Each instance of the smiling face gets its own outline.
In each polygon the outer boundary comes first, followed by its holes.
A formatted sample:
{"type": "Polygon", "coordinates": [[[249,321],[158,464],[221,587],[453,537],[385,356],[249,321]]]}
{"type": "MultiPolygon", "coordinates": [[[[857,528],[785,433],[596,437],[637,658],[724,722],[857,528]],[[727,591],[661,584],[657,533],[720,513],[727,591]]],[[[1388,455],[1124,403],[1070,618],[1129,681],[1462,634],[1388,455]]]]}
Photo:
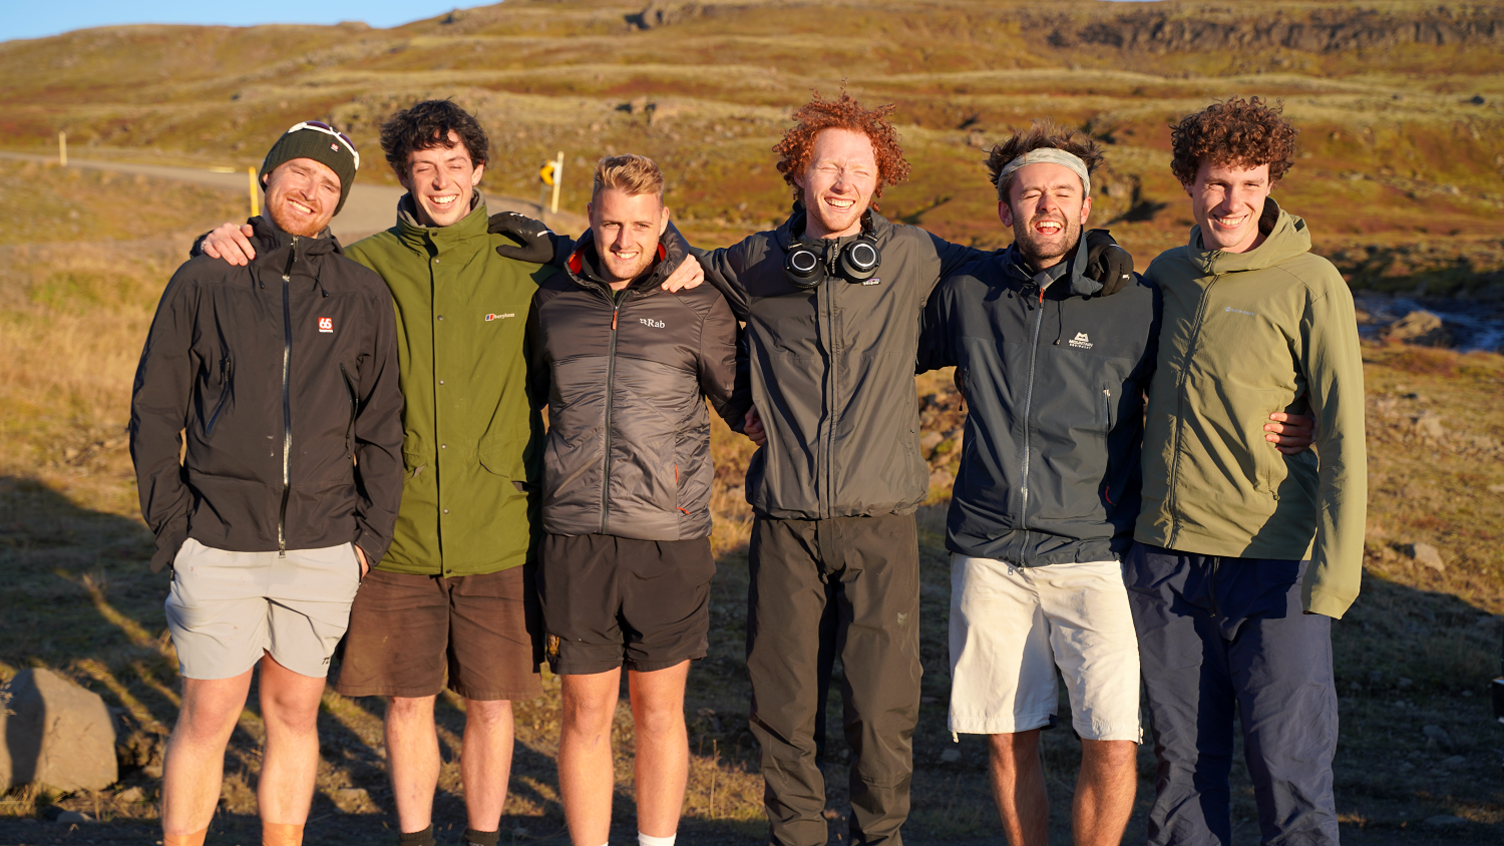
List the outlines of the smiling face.
{"type": "Polygon", "coordinates": [[[412,151],[408,156],[406,176],[399,175],[399,181],[414,199],[419,222],[426,226],[442,227],[454,224],[469,214],[471,197],[483,174],[484,164],[476,165],[455,132],[449,131],[447,145],[412,151]]]}
{"type": "Polygon", "coordinates": [[[1213,164],[1204,160],[1199,164],[1194,183],[1183,186],[1192,199],[1194,219],[1200,228],[1203,249],[1237,253],[1247,252],[1259,246],[1265,238],[1258,225],[1272,186],[1268,163],[1254,167],[1231,164],[1213,164]]]}
{"type": "Polygon", "coordinates": [[[1012,227],[1020,252],[1036,270],[1042,270],[1058,263],[1076,248],[1091,209],[1091,198],[1083,196],[1083,183],[1075,172],[1061,165],[1045,162],[1024,165],[1013,173],[1008,192],[1009,200],[998,204],[999,217],[1004,226],[1012,227]]]}
{"type": "Polygon", "coordinates": [[[819,133],[813,145],[809,164],[803,174],[795,177],[795,182],[802,190],[807,213],[806,236],[813,238],[836,238],[859,233],[861,226],[861,217],[867,211],[878,183],[879,170],[871,140],[864,133],[832,127],[819,133]]]}
{"type": "Polygon", "coordinates": [[[669,211],[656,193],[630,194],[618,189],[602,188],[588,207],[589,220],[603,272],[613,290],[620,290],[647,270],[656,258],[660,239],[669,222],[669,211]]]}
{"type": "Polygon", "coordinates": [[[266,211],[274,223],[285,232],[296,236],[315,237],[327,227],[339,203],[341,194],[339,178],[332,169],[320,162],[307,158],[296,158],[283,163],[264,177],[266,211]]]}

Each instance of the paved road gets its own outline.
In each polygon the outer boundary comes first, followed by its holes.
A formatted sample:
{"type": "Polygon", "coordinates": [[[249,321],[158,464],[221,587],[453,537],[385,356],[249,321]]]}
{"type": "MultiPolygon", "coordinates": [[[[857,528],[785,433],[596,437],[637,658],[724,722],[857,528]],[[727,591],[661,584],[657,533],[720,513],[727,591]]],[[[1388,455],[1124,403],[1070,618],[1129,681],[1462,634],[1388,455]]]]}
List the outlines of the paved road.
{"type": "MultiPolygon", "coordinates": [[[[331,228],[342,243],[348,244],[389,227],[394,223],[397,200],[405,193],[400,187],[376,184],[365,184],[358,179],[340,214],[334,218],[331,228]]],[[[68,167],[104,170],[203,184],[235,192],[243,198],[248,194],[248,177],[244,171],[225,172],[206,169],[84,160],[70,157],[68,167]]],[[[489,212],[509,210],[535,217],[541,216],[538,204],[510,197],[488,195],[486,199],[489,212]]],[[[561,211],[558,215],[544,215],[544,219],[557,230],[578,235],[586,224],[581,216],[561,211]]],[[[49,163],[58,161],[55,156],[0,152],[3,159],[49,163]]]]}

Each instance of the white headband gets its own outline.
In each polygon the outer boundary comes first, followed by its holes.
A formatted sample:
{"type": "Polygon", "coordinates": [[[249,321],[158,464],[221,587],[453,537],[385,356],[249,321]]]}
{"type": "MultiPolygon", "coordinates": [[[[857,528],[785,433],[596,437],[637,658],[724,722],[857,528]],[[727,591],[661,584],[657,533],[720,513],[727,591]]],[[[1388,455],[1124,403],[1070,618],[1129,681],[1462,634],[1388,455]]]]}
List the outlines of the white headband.
{"type": "Polygon", "coordinates": [[[1006,201],[1003,192],[1007,177],[1017,170],[1029,164],[1042,163],[1050,163],[1064,166],[1079,176],[1083,186],[1083,197],[1090,196],[1091,190],[1087,166],[1082,159],[1064,150],[1051,147],[1044,147],[1032,150],[1016,158],[1003,167],[998,176],[997,183],[1000,201],[1006,201]]]}

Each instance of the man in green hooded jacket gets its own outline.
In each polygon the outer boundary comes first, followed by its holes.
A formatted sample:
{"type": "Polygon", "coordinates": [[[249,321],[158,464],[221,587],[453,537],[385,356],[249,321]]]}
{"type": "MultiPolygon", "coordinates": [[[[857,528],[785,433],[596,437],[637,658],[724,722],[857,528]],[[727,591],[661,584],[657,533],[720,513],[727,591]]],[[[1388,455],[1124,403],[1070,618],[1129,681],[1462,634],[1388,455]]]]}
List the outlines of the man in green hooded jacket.
{"type": "Polygon", "coordinates": [[[1280,209],[1268,194],[1294,161],[1295,128],[1257,98],[1215,104],[1182,120],[1173,131],[1173,171],[1191,197],[1196,222],[1187,245],[1159,255],[1145,274],[1163,293],[1163,314],[1157,368],[1150,386],[1143,454],[1143,503],[1126,569],[1158,759],[1157,794],[1149,819],[1149,844],[1229,843],[1233,719],[1240,718],[1264,842],[1337,843],[1331,762],[1338,736],[1329,624],[1344,613],[1359,593],[1366,502],[1363,375],[1351,293],[1333,264],[1313,254],[1306,222],[1280,209]],[[1306,411],[1317,419],[1313,451],[1274,446],[1260,425],[1271,413],[1306,411]]]}

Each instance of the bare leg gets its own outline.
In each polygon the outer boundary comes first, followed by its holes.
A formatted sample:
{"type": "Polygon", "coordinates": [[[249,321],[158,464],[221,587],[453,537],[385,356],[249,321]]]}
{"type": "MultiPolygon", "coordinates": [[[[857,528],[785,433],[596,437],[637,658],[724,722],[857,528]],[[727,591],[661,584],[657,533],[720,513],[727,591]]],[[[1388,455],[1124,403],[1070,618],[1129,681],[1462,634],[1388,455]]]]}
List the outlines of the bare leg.
{"type": "Polygon", "coordinates": [[[211,680],[184,679],[182,703],[178,719],[166,747],[164,764],[162,820],[163,832],[169,835],[189,835],[205,829],[209,824],[220,796],[225,749],[245,702],[251,679],[252,669],[232,678],[211,680]]]}
{"type": "Polygon", "coordinates": [[[684,692],[690,662],[686,660],[675,666],[651,672],[629,671],[629,689],[634,719],[636,744],[635,779],[638,825],[639,831],[650,836],[665,837],[675,835],[683,805],[688,773],[688,747],[684,711],[684,692]]]}
{"type": "Polygon", "coordinates": [[[614,770],[611,745],[611,726],[618,697],[620,672],[619,668],[602,673],[585,675],[562,675],[562,693],[563,715],[558,762],[561,790],[567,826],[573,846],[599,846],[608,840],[614,782],[614,770]]]}
{"type": "Polygon", "coordinates": [[[510,700],[466,700],[466,721],[462,744],[460,764],[469,828],[478,831],[497,831],[507,796],[513,750],[514,729],[512,704],[510,700]]]}
{"type": "Polygon", "coordinates": [[[267,653],[261,661],[260,694],[262,714],[266,729],[266,742],[258,789],[259,816],[266,822],[300,824],[306,822],[316,781],[319,758],[319,747],[316,723],[320,699],[326,679],[303,676],[284,667],[267,653]]]}
{"type": "Polygon", "coordinates": [[[385,739],[387,747],[388,765],[401,833],[421,832],[431,824],[432,806],[441,764],[434,718],[435,696],[413,698],[393,696],[389,699],[385,723],[385,739]]]}
{"type": "Polygon", "coordinates": [[[1075,790],[1072,816],[1074,839],[1077,846],[1119,846],[1131,814],[1137,785],[1136,758],[1137,745],[1131,741],[1098,741],[1082,739],[1082,764],[1075,790]]]}
{"type": "Polygon", "coordinates": [[[991,785],[1009,846],[1048,846],[1048,799],[1044,783],[1042,763],[1039,754],[1039,730],[989,736],[991,785]]]}

